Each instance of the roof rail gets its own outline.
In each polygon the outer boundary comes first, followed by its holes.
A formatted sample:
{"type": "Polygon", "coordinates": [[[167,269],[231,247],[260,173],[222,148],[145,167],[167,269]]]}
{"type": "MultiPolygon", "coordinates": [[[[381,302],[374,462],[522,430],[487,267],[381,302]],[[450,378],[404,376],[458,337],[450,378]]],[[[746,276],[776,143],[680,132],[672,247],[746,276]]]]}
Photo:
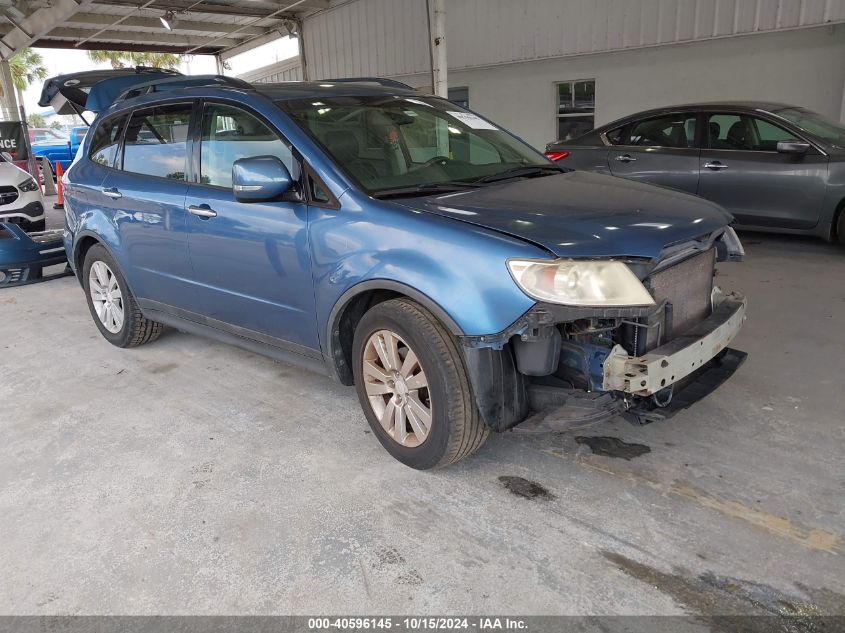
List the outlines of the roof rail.
{"type": "Polygon", "coordinates": [[[401,88],[416,91],[416,89],[402,82],[391,79],[376,77],[356,77],[352,78],[343,78],[319,80],[320,83],[371,83],[388,87],[401,88]]]}
{"type": "Polygon", "coordinates": [[[201,75],[191,76],[180,75],[172,77],[160,78],[155,80],[134,85],[117,96],[114,101],[115,103],[146,94],[171,90],[175,90],[193,87],[212,86],[221,86],[253,90],[253,86],[249,83],[240,79],[223,75],[201,75]]]}

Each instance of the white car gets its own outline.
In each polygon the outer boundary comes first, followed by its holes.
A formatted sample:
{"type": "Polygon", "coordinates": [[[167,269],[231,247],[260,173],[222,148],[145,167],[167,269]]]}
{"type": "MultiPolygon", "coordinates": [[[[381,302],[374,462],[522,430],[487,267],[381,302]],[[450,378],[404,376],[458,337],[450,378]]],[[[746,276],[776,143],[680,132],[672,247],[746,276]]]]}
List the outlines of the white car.
{"type": "Polygon", "coordinates": [[[14,223],[27,232],[43,231],[45,227],[45,215],[41,189],[38,183],[30,174],[14,165],[7,154],[3,153],[0,157],[0,222],[14,223]]]}

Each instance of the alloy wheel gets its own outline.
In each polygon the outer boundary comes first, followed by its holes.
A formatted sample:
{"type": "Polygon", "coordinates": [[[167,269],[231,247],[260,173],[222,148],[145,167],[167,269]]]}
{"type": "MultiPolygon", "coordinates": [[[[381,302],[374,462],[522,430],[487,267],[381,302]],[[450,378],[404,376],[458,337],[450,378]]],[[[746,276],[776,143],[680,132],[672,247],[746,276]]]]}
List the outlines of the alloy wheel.
{"type": "Polygon", "coordinates": [[[410,347],[397,333],[387,330],[379,330],[372,334],[364,347],[363,360],[363,373],[366,393],[372,409],[386,433],[398,444],[411,448],[421,445],[428,437],[431,429],[432,415],[431,399],[428,381],[415,352],[410,347]]]}
{"type": "Polygon", "coordinates": [[[96,261],[92,264],[89,274],[89,292],[96,315],[105,328],[111,333],[116,334],[121,330],[124,322],[124,305],[122,293],[116,277],[107,264],[101,261],[96,261]]]}

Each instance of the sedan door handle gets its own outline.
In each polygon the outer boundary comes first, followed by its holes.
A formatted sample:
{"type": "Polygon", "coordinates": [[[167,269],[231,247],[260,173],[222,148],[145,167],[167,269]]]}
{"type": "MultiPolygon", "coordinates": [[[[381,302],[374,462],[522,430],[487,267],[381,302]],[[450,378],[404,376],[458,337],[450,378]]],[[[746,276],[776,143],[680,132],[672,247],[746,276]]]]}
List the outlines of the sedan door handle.
{"type": "Polygon", "coordinates": [[[711,161],[713,162],[708,162],[704,164],[705,168],[717,171],[727,169],[728,167],[727,165],[718,161],[711,161]]]}
{"type": "Polygon", "coordinates": [[[636,158],[631,156],[628,154],[624,154],[620,155],[617,155],[614,160],[625,163],[633,162],[637,160],[636,158]]]}
{"type": "Polygon", "coordinates": [[[217,212],[212,209],[206,204],[188,206],[188,211],[192,214],[199,217],[209,219],[217,216],[217,212]]]}
{"type": "Polygon", "coordinates": [[[122,197],[122,193],[115,187],[111,187],[105,188],[105,187],[100,191],[106,196],[110,198],[117,199],[122,197]]]}

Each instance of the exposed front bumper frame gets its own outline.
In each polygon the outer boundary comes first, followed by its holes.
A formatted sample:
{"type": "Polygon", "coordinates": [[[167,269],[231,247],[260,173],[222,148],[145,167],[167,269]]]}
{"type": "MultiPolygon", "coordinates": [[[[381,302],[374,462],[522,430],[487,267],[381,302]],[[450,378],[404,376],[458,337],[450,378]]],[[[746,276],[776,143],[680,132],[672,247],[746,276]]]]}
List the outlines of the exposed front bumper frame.
{"type": "Polygon", "coordinates": [[[604,363],[604,377],[603,390],[616,391],[639,396],[650,396],[681,380],[699,369],[724,350],[736,336],[746,318],[747,300],[739,294],[726,295],[718,294],[714,296],[714,310],[709,317],[684,334],[642,356],[629,356],[626,350],[618,345],[613,348],[604,363]]]}

